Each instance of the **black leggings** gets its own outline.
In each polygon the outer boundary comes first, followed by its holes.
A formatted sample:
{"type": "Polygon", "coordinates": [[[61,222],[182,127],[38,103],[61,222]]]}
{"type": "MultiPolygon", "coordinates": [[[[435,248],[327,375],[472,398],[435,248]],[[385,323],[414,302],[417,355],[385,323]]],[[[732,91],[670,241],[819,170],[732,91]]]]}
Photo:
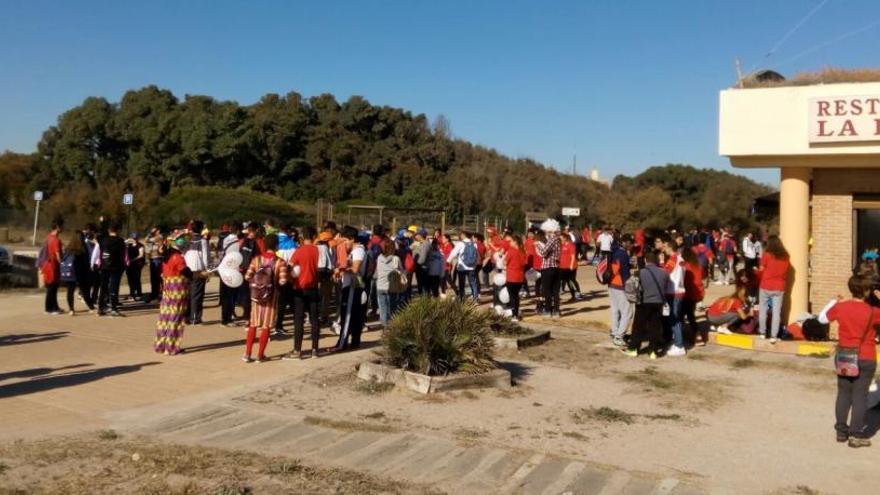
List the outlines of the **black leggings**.
{"type": "Polygon", "coordinates": [[[88,283],[83,282],[78,285],[77,282],[65,282],[67,290],[66,294],[66,298],[69,311],[73,312],[75,310],[74,299],[77,287],[79,287],[80,293],[89,309],[94,310],[94,304],[91,300],[89,290],[90,288],[88,283]]]}
{"type": "Polygon", "coordinates": [[[687,322],[688,324],[688,331],[684,332],[684,338],[686,346],[690,346],[694,344],[698,330],[698,325],[696,321],[695,311],[697,303],[696,301],[691,301],[686,299],[682,301],[682,323],[687,322]]]}
{"type": "Polygon", "coordinates": [[[865,427],[865,418],[866,414],[868,390],[875,374],[877,365],[876,361],[859,360],[858,364],[860,372],[859,376],[854,378],[837,376],[838,390],[836,402],[836,420],[835,429],[840,433],[848,434],[857,438],[866,438],[865,427]],[[847,421],[851,411],[851,422],[847,426],[847,421]]]}
{"type": "Polygon", "coordinates": [[[576,279],[576,270],[561,269],[561,287],[564,292],[567,288],[568,289],[572,298],[573,298],[580,294],[580,287],[576,279]]]}
{"type": "Polygon", "coordinates": [[[520,291],[523,287],[523,283],[511,283],[506,283],[506,287],[509,297],[508,309],[511,309],[513,317],[519,318],[520,296],[520,291]]]}
{"type": "Polygon", "coordinates": [[[664,319],[662,315],[663,303],[643,303],[635,306],[635,312],[632,327],[632,333],[629,342],[629,349],[639,351],[644,342],[648,343],[647,352],[661,352],[664,342],[663,336],[664,328],[664,319]]]}
{"type": "Polygon", "coordinates": [[[559,268],[547,268],[541,270],[541,284],[544,300],[544,311],[548,311],[552,313],[559,313],[560,303],[560,299],[559,295],[560,289],[560,272],[559,268]]]}

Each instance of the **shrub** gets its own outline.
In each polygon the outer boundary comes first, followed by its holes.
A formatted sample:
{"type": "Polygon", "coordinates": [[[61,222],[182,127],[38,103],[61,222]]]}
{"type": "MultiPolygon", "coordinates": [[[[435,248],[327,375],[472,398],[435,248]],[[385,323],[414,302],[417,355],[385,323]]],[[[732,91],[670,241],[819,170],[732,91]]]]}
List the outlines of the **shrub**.
{"type": "Polygon", "coordinates": [[[157,223],[168,225],[177,225],[190,219],[197,218],[203,220],[209,227],[213,228],[230,221],[262,221],[271,217],[281,223],[293,223],[299,225],[311,224],[313,219],[301,209],[275,196],[257,192],[244,188],[231,189],[213,186],[205,187],[188,186],[174,189],[159,201],[156,216],[157,223]]]}
{"type": "Polygon", "coordinates": [[[496,366],[492,358],[494,343],[491,327],[492,315],[469,302],[460,302],[454,299],[419,297],[412,300],[396,314],[385,330],[383,336],[383,358],[388,364],[412,371],[429,375],[446,375],[454,372],[477,373],[488,371],[496,366]]]}

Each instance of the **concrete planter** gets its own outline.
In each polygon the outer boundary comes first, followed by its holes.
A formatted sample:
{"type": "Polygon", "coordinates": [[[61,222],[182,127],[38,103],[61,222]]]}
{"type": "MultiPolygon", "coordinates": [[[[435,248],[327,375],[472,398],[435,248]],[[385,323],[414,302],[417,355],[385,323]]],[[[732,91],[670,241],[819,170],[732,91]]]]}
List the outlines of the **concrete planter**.
{"type": "Polygon", "coordinates": [[[375,381],[379,383],[392,383],[398,386],[403,386],[416,392],[425,394],[446,391],[470,388],[485,388],[492,387],[505,389],[511,387],[512,381],[510,372],[504,369],[496,369],[485,373],[473,375],[460,374],[445,376],[430,376],[403,370],[379,363],[367,361],[359,365],[357,375],[359,379],[375,381]]]}
{"type": "Polygon", "coordinates": [[[510,349],[514,350],[535,345],[539,345],[550,339],[550,333],[549,329],[544,331],[534,331],[531,334],[518,336],[498,336],[494,337],[494,341],[496,349],[510,349]]]}

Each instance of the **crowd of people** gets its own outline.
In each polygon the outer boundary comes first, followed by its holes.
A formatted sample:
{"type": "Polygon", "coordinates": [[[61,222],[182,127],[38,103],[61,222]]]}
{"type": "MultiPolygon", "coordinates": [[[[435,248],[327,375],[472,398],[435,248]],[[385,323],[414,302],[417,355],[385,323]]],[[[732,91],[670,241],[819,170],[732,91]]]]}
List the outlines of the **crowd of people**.
{"type": "MultiPolygon", "coordinates": [[[[264,361],[271,336],[288,333],[284,328],[287,314],[293,313],[293,347],[282,359],[297,359],[360,347],[365,322],[372,316],[385,326],[411,297],[451,297],[478,302],[482,292],[491,293],[491,309],[516,321],[522,318],[522,301],[531,297],[537,315],[559,319],[561,295],[568,291],[573,302],[583,298],[576,274],[580,263],[595,264],[597,280],[609,288],[611,342],[629,356],[684,356],[690,347],[707,345],[709,331],[753,333],[775,345],[784,331],[782,312],[790,268],[789,256],[779,237],[744,235],[739,243],[729,229],[659,232],[648,237],[642,229],[626,235],[611,227],[575,231],[550,218],[520,236],[509,229],[485,228],[486,235],[462,230],[454,235],[413,225],[394,233],[377,224],[368,232],[327,222],[319,232],[314,228],[275,227],[274,222],[225,225],[215,234],[197,219],[171,231],[153,227],[143,241],[134,233],[123,239],[118,222],[102,222],[64,236],[64,222],[55,221],[37,260],[46,288],[45,312],[63,315],[57,301],[59,288],[66,287],[67,313],[75,316],[76,293],[91,313],[121,318],[120,287],[123,275],[127,276],[130,301],[160,303],[154,351],[167,355],[180,355],[185,325],[202,325],[206,282],[213,273],[219,273],[221,325],[247,327],[244,362],[264,361]],[[703,306],[707,286],[712,283],[734,286],[731,293],[703,306]],[[333,348],[319,349],[320,328],[329,328],[339,336],[333,348]],[[303,351],[305,319],[309,317],[311,346],[308,353],[303,351]],[[140,284],[143,267],[149,267],[150,290],[146,293],[140,284]],[[709,325],[698,325],[696,312],[704,309],[709,325]]],[[[851,298],[836,297],[814,319],[817,326],[839,323],[836,365],[838,369],[837,439],[854,447],[871,445],[863,433],[867,394],[876,370],[876,325],[880,324],[880,283],[875,256],[865,256],[849,283],[851,298]]]]}

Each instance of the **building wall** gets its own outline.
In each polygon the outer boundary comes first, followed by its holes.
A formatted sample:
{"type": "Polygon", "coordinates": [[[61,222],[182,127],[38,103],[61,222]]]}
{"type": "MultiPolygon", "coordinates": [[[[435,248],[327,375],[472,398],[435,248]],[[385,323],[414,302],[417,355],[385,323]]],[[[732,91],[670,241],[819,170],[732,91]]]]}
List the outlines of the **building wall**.
{"type": "Polygon", "coordinates": [[[818,312],[830,299],[838,294],[848,296],[847,281],[852,272],[854,263],[853,254],[853,194],[880,194],[880,170],[866,169],[815,169],[813,172],[811,234],[813,241],[811,252],[810,291],[810,300],[813,312],[818,312]]]}

